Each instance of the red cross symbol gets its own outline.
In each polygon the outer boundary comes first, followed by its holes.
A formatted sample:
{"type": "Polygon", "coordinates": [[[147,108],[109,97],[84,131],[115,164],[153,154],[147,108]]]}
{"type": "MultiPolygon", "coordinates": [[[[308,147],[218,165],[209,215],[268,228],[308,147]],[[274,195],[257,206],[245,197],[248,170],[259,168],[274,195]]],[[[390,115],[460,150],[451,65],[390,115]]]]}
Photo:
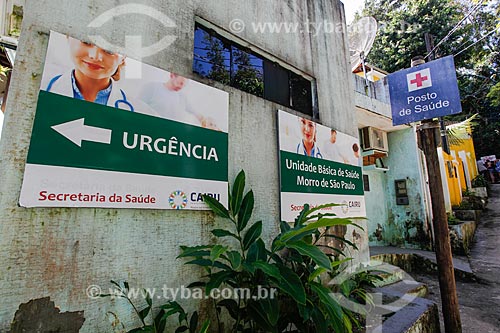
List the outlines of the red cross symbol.
{"type": "Polygon", "coordinates": [[[415,79],[410,81],[411,84],[416,84],[418,88],[419,87],[422,87],[424,81],[428,80],[428,78],[427,76],[423,76],[419,73],[417,73],[415,79]]]}

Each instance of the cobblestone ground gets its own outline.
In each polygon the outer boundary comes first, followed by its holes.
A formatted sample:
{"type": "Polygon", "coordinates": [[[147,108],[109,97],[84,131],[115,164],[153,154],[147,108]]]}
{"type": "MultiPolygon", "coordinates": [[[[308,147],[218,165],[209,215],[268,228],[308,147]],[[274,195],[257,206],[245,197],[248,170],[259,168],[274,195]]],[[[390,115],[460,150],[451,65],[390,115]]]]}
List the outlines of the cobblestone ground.
{"type": "MultiPolygon", "coordinates": [[[[473,271],[478,278],[478,282],[471,282],[457,281],[457,290],[459,299],[461,318],[464,333],[485,333],[500,332],[500,184],[492,185],[492,191],[487,208],[481,217],[469,259],[473,271]]],[[[425,283],[429,288],[429,298],[433,300],[440,306],[441,301],[437,276],[421,275],[413,273],[412,276],[418,281],[425,283]]],[[[440,315],[443,315],[440,308],[440,315]]]]}

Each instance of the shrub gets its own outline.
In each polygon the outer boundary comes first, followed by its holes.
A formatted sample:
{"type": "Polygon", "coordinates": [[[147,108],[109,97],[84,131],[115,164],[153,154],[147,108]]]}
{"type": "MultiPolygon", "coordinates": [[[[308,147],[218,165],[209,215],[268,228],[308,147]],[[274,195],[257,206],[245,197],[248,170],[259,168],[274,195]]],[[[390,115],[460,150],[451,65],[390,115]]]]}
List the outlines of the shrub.
{"type": "MultiPolygon", "coordinates": [[[[335,214],[318,214],[319,209],[336,206],[332,204],[311,208],[306,204],[292,226],[285,222],[280,222],[281,233],[273,239],[269,249],[261,237],[262,229],[262,221],[249,224],[254,206],[253,192],[249,191],[244,195],[245,175],[242,171],[236,179],[229,196],[229,210],[214,199],[205,195],[204,200],[217,215],[228,220],[230,228],[212,230],[212,234],[218,238],[231,238],[237,246],[224,246],[220,244],[191,247],[181,247],[182,251],[178,258],[191,258],[187,263],[203,267],[206,274],[201,281],[195,281],[192,286],[204,286],[206,294],[222,285],[234,288],[247,288],[250,292],[251,297],[237,300],[228,299],[213,303],[217,314],[225,307],[233,321],[231,332],[328,332],[332,330],[339,332],[352,332],[352,322],[356,320],[350,313],[344,310],[330,294],[331,290],[322,284],[320,275],[324,273],[336,274],[339,266],[350,259],[337,260],[334,255],[327,255],[317,246],[323,238],[334,238],[355,248],[354,244],[339,236],[328,234],[331,227],[341,225],[355,225],[349,219],[336,217],[335,214]],[[260,287],[278,291],[278,297],[259,299],[257,293],[260,287]]],[[[341,249],[323,245],[334,253],[344,255],[341,249]]]]}
{"type": "Polygon", "coordinates": [[[456,225],[460,223],[461,221],[454,216],[453,213],[447,213],[448,226],[449,225],[456,225]]]}
{"type": "MultiPolygon", "coordinates": [[[[244,297],[219,300],[212,299],[214,312],[217,319],[217,329],[220,333],[224,327],[231,327],[231,332],[337,332],[352,332],[353,323],[359,326],[358,317],[344,308],[330,295],[332,291],[322,283],[321,276],[335,277],[351,258],[340,259],[344,246],[357,247],[342,236],[331,233],[331,228],[337,226],[361,228],[349,219],[337,217],[334,213],[320,214],[319,210],[339,205],[331,204],[311,208],[306,204],[292,225],[286,222],[280,222],[281,233],[272,240],[269,248],[262,238],[263,221],[250,223],[254,205],[254,196],[251,190],[245,193],[245,173],[241,171],[229,192],[229,210],[216,200],[208,196],[202,198],[216,215],[229,221],[228,228],[211,230],[212,234],[219,240],[217,244],[194,246],[181,246],[180,258],[186,259],[185,265],[194,265],[203,269],[204,273],[201,280],[191,283],[188,287],[202,287],[208,296],[215,288],[244,288],[250,292],[244,297]],[[221,314],[222,309],[226,309],[233,321],[224,324],[221,314]],[[260,294],[265,288],[268,292],[266,298],[260,294]],[[320,247],[327,249],[330,254],[323,252],[320,247]],[[339,247],[329,246],[333,243],[339,247]]],[[[127,296],[128,284],[123,287],[113,282],[122,292],[141,320],[143,326],[128,332],[163,332],[168,318],[178,313],[179,326],[175,332],[196,332],[198,325],[198,313],[194,312],[188,321],[188,315],[177,302],[170,302],[160,307],[160,311],[149,325],[145,322],[152,309],[152,301],[148,293],[145,299],[147,306],[139,311],[127,296]]],[[[364,287],[371,285],[375,278],[368,274],[353,277],[339,286],[346,297],[366,302],[370,301],[364,287]]],[[[201,332],[207,332],[209,323],[207,319],[201,326],[201,332]]]]}
{"type": "Polygon", "coordinates": [[[480,187],[486,187],[488,190],[490,186],[490,184],[489,183],[483,175],[477,175],[472,181],[472,186],[473,188],[480,187]]]}

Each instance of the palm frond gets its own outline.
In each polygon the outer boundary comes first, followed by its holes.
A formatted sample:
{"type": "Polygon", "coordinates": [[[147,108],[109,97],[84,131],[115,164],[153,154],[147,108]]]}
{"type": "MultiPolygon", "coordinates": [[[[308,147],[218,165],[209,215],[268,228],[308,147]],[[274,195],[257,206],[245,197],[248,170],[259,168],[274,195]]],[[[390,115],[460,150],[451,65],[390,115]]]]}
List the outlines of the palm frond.
{"type": "Polygon", "coordinates": [[[448,139],[449,145],[459,145],[463,144],[465,140],[469,139],[471,134],[472,129],[479,124],[475,120],[479,119],[479,114],[475,114],[460,123],[446,126],[446,132],[448,139]]]}

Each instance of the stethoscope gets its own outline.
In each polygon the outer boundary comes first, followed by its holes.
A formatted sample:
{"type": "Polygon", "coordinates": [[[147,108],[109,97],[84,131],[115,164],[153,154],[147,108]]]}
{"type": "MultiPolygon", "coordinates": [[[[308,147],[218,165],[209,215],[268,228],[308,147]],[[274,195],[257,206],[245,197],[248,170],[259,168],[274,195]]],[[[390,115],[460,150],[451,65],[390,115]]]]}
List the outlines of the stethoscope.
{"type": "MultiPolygon", "coordinates": [[[[116,108],[124,109],[127,110],[127,109],[132,112],[136,111],[135,110],[132,104],[128,101],[124,92],[121,88],[120,91],[122,98],[115,101],[114,106],[116,108]],[[127,107],[123,108],[120,108],[120,104],[123,104],[127,107]]],[[[62,75],[59,75],[52,78],[47,87],[46,92],[50,92],[54,84],[62,75]]]]}
{"type": "MultiPolygon", "coordinates": [[[[323,157],[319,149],[315,144],[314,146],[311,153],[312,153],[310,157],[323,158],[323,157]]],[[[304,145],[302,141],[298,144],[297,149],[297,154],[300,154],[300,149],[302,146],[303,150],[303,155],[308,156],[304,145]]]]}
{"type": "Polygon", "coordinates": [[[118,108],[123,109],[125,108],[120,108],[119,104],[125,104],[129,109],[129,111],[133,112],[135,111],[133,105],[129,102],[128,101],[124,92],[121,88],[120,91],[123,99],[116,100],[114,104],[115,108],[118,108]]]}

